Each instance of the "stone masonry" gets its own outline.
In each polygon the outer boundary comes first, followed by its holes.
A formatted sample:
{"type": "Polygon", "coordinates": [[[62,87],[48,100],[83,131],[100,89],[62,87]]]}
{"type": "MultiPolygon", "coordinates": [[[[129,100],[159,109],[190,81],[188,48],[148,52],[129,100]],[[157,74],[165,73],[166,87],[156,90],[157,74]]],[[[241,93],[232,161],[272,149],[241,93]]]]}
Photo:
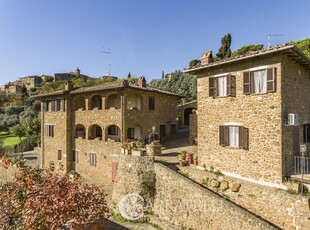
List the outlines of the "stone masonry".
{"type": "MultiPolygon", "coordinates": [[[[199,169],[194,166],[188,167],[180,167],[180,172],[199,183],[202,183],[210,189],[211,189],[215,192],[223,194],[226,197],[239,205],[284,229],[310,229],[310,222],[308,219],[310,215],[308,201],[310,196],[303,196],[296,194],[291,194],[284,190],[256,184],[242,180],[227,176],[219,176],[212,172],[199,169]],[[221,184],[219,188],[212,187],[210,184],[211,180],[217,181],[221,184]],[[238,185],[239,189],[236,191],[232,191],[234,185],[238,185]],[[228,183],[230,188],[224,188],[224,183],[228,183]],[[208,185],[206,185],[206,181],[209,181],[208,185]]],[[[299,186],[295,182],[290,182],[286,184],[288,187],[299,186]]]]}
{"type": "Polygon", "coordinates": [[[153,209],[147,210],[152,212],[161,219],[174,224],[179,227],[201,230],[208,229],[279,229],[279,228],[228,200],[194,182],[160,163],[154,163],[153,158],[144,156],[140,157],[125,155],[120,155],[118,172],[117,173],[117,179],[113,191],[112,198],[117,205],[124,195],[135,193],[142,195],[146,203],[153,209]],[[145,192],[145,188],[141,185],[148,181],[149,186],[155,188],[153,197],[149,199],[144,196],[145,192]],[[153,175],[146,179],[145,175],[153,175]]]}
{"type": "Polygon", "coordinates": [[[243,57],[215,62],[186,71],[198,75],[198,152],[199,162],[207,167],[213,167],[222,171],[261,181],[281,183],[283,178],[288,175],[293,168],[293,157],[299,155],[298,147],[303,141],[303,125],[309,123],[310,115],[310,89],[309,72],[310,60],[295,47],[290,45],[283,45],[243,57]],[[244,72],[261,68],[272,68],[275,72],[274,92],[256,94],[252,93],[248,96],[245,92],[244,72]],[[248,149],[220,145],[220,126],[231,124],[248,128],[248,149]],[[232,91],[234,91],[231,96],[215,97],[208,96],[210,88],[209,77],[219,76],[220,74],[229,75],[236,81],[231,83],[232,91]],[[286,125],[288,113],[297,113],[299,117],[299,126],[295,127],[286,125]],[[293,139],[297,139],[297,144],[293,149],[293,139]],[[293,129],[297,130],[298,136],[293,134],[293,129]]]}
{"type": "MultiPolygon", "coordinates": [[[[52,160],[58,168],[60,164],[64,165],[66,172],[74,170],[80,173],[89,182],[100,184],[104,184],[111,183],[112,171],[112,158],[120,154],[122,144],[129,139],[147,140],[153,126],[157,132],[164,137],[169,136],[176,131],[177,126],[176,122],[178,115],[177,108],[179,96],[171,93],[150,88],[143,84],[139,86],[130,84],[126,81],[118,81],[114,82],[95,86],[73,89],[72,83],[67,82],[65,91],[61,91],[37,95],[42,101],[41,111],[42,133],[41,141],[42,167],[48,167],[52,160]]],[[[142,77],[139,81],[146,81],[142,77]]]]}

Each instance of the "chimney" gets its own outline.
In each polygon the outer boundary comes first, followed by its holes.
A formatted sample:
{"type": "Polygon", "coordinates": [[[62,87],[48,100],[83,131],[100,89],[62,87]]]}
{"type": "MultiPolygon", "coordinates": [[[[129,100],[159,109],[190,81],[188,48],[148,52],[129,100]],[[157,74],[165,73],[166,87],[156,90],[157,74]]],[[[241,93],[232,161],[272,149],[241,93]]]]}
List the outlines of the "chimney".
{"type": "Polygon", "coordinates": [[[206,65],[212,62],[213,60],[212,51],[207,51],[205,52],[204,52],[200,60],[201,60],[201,65],[206,65]]]}
{"type": "Polygon", "coordinates": [[[65,89],[66,91],[70,91],[73,90],[73,82],[71,81],[67,81],[65,84],[65,89]]]}
{"type": "Polygon", "coordinates": [[[138,86],[141,87],[145,88],[146,86],[146,81],[144,76],[141,76],[138,80],[138,86]]]}

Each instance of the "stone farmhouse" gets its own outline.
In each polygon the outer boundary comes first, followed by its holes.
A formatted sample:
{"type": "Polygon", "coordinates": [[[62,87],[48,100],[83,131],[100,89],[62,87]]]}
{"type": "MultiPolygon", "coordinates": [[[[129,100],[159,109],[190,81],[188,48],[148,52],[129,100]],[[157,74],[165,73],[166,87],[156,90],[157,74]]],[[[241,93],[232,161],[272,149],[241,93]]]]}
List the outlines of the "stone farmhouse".
{"type": "Polygon", "coordinates": [[[65,81],[69,81],[73,79],[74,78],[82,78],[84,80],[88,79],[89,77],[86,75],[81,74],[81,72],[79,68],[78,68],[73,72],[74,71],[67,73],[55,73],[54,76],[54,81],[65,80],[65,81]]]}
{"type": "Polygon", "coordinates": [[[41,100],[41,122],[42,127],[41,134],[41,143],[42,167],[49,167],[50,162],[54,162],[56,168],[60,163],[63,163],[66,173],[75,170],[81,174],[87,180],[98,184],[109,183],[116,172],[115,165],[113,165],[113,176],[112,173],[112,162],[120,154],[122,144],[129,139],[147,139],[154,127],[161,137],[165,137],[177,132],[178,112],[177,108],[180,97],[175,94],[151,88],[146,85],[145,77],[141,77],[136,85],[128,83],[126,80],[113,82],[95,86],[73,89],[72,82],[68,81],[65,86],[65,90],[50,93],[40,94],[35,96],[41,100]]]}
{"type": "Polygon", "coordinates": [[[8,94],[14,94],[18,92],[20,88],[20,86],[14,82],[9,82],[9,83],[4,85],[0,87],[0,91],[3,92],[4,92],[8,94]]]}
{"type": "Polygon", "coordinates": [[[300,143],[306,143],[309,147],[310,137],[310,59],[293,45],[283,44],[233,58],[224,59],[219,61],[213,61],[211,51],[204,53],[201,59],[201,64],[185,71],[197,75],[198,83],[198,99],[198,155],[200,164],[220,170],[227,175],[258,181],[272,185],[281,184],[284,177],[289,176],[294,172],[294,164],[300,155],[300,143]]]}

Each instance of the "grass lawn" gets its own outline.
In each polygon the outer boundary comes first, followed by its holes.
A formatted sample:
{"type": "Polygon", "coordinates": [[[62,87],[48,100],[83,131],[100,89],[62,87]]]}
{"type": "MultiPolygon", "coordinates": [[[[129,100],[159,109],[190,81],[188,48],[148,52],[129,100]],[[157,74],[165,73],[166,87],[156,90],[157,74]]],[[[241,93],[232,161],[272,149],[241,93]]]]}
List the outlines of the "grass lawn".
{"type": "MultiPolygon", "coordinates": [[[[20,142],[20,138],[18,137],[16,137],[6,132],[0,132],[0,146],[4,147],[11,146],[18,144],[20,142]]],[[[24,139],[23,137],[22,139],[24,139]]]]}

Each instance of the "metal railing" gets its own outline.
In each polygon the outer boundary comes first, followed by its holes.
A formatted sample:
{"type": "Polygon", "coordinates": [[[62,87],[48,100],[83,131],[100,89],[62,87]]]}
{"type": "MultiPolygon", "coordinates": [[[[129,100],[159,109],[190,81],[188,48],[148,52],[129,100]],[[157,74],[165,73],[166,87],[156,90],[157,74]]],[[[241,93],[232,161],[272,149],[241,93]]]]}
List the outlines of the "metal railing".
{"type": "Polygon", "coordinates": [[[294,173],[297,174],[310,174],[310,157],[294,156],[294,173]]]}

